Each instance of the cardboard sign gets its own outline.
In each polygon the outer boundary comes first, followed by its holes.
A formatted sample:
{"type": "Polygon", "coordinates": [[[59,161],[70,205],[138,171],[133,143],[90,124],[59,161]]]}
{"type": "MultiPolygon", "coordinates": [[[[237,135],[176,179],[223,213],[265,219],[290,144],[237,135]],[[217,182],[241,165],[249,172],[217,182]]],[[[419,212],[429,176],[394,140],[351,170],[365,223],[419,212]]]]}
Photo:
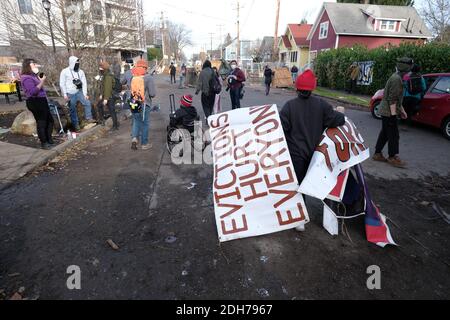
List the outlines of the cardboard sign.
{"type": "Polygon", "coordinates": [[[306,176],[299,189],[300,193],[314,197],[323,200],[331,193],[336,186],[338,181],[338,177],[341,173],[366,160],[371,156],[369,150],[364,144],[364,140],[355,125],[350,119],[346,118],[346,122],[344,126],[337,128],[330,128],[326,130],[314,154],[306,176]]]}
{"type": "Polygon", "coordinates": [[[210,132],[212,140],[211,146],[214,162],[214,181],[213,192],[218,233],[220,242],[273,233],[298,227],[307,223],[309,219],[302,195],[298,193],[298,183],[276,105],[267,105],[258,107],[240,109],[209,117],[210,132]]]}

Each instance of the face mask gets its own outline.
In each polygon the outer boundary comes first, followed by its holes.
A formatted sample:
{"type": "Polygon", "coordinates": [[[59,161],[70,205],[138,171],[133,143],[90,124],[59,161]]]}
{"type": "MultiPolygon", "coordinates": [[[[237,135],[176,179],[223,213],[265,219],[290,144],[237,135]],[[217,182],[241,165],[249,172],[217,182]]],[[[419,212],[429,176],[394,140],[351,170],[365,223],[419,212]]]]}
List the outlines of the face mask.
{"type": "Polygon", "coordinates": [[[74,67],[74,71],[77,72],[79,71],[80,67],[80,63],[76,63],[74,67]]]}
{"type": "Polygon", "coordinates": [[[234,71],[237,67],[237,65],[233,65],[235,64],[231,65],[231,67],[234,71]]]}
{"type": "Polygon", "coordinates": [[[34,74],[38,74],[39,72],[39,68],[35,67],[34,68],[33,66],[32,71],[34,74]]]}

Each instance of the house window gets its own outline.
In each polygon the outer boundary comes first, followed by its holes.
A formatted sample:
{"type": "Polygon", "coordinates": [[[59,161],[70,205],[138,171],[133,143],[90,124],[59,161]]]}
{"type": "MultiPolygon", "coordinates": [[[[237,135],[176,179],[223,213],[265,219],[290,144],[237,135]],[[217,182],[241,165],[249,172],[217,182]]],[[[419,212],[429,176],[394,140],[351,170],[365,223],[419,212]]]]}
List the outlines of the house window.
{"type": "Polygon", "coordinates": [[[18,0],[19,9],[21,14],[33,14],[32,0],[18,0]]]}
{"type": "Polygon", "coordinates": [[[107,19],[112,19],[112,9],[111,5],[107,4],[106,3],[105,10],[105,14],[107,19]]]}
{"type": "Polygon", "coordinates": [[[35,25],[33,24],[23,24],[22,26],[24,33],[24,38],[27,39],[33,39],[37,38],[37,29],[35,25]]]}
{"type": "Polygon", "coordinates": [[[292,52],[290,53],[291,57],[290,62],[292,63],[296,63],[298,59],[298,52],[296,51],[297,52],[292,52]]]}
{"type": "Polygon", "coordinates": [[[103,11],[101,2],[97,0],[93,0],[92,2],[91,0],[91,10],[93,18],[94,19],[102,19],[103,17],[103,11]]]}
{"type": "Polygon", "coordinates": [[[320,30],[319,39],[326,39],[328,36],[329,23],[328,21],[320,24],[320,30]]]}
{"type": "Polygon", "coordinates": [[[381,20],[381,23],[380,30],[387,31],[395,31],[395,29],[396,21],[390,20],[381,20]]]}
{"type": "Polygon", "coordinates": [[[100,39],[104,38],[104,26],[102,25],[94,25],[94,35],[97,40],[100,38],[100,39]]]}

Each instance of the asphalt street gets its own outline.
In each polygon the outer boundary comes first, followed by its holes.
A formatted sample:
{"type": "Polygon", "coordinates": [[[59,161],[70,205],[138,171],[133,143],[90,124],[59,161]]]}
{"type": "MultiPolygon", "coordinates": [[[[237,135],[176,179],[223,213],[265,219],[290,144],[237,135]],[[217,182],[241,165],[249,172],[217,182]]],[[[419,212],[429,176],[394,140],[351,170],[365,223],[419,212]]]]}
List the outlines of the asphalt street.
{"type": "MultiPolygon", "coordinates": [[[[321,205],[310,198],[307,205],[312,219],[303,234],[293,230],[270,235],[218,244],[211,191],[213,171],[210,165],[173,165],[165,145],[169,108],[169,94],[174,93],[177,99],[195,89],[180,90],[170,84],[169,78],[157,76],[158,97],[154,103],[161,103],[161,112],[152,114],[150,138],[153,145],[152,150],[132,152],[129,122],[123,122],[119,132],[105,135],[78,152],[76,158],[55,166],[55,170],[45,170],[24,178],[3,192],[0,197],[0,298],[9,298],[19,289],[27,299],[320,299],[328,298],[343,299],[444,299],[450,295],[450,226],[435,213],[429,204],[435,202],[450,213],[450,162],[449,157],[450,143],[440,136],[438,131],[420,126],[401,126],[401,155],[408,163],[408,169],[397,169],[368,160],[364,165],[375,201],[390,219],[388,223],[399,247],[379,248],[365,241],[364,220],[358,219],[346,222],[347,233],[332,238],[321,226],[321,205]],[[378,265],[382,272],[382,290],[369,290],[366,285],[367,267],[378,265]],[[69,290],[66,285],[68,266],[79,265],[81,272],[81,290],[69,290]],[[111,239],[119,248],[115,251],[108,243],[111,239]]],[[[276,88],[269,97],[265,96],[262,86],[248,86],[243,106],[250,106],[274,103],[281,106],[296,94],[276,88]]],[[[347,115],[355,122],[369,146],[373,147],[381,124],[367,112],[347,109],[347,115]]],[[[230,100],[224,92],[222,104],[229,110],[230,100]]],[[[196,96],[193,104],[201,111],[200,98],[196,96]]]]}

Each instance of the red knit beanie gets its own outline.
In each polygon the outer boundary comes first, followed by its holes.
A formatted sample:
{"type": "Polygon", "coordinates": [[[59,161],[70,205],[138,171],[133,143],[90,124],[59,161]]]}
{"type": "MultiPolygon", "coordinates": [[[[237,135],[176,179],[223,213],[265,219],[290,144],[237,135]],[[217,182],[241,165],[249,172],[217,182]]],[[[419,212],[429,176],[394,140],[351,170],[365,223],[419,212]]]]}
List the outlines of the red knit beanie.
{"type": "Polygon", "coordinates": [[[296,81],[296,86],[297,90],[302,91],[314,91],[317,87],[317,79],[315,75],[312,70],[308,69],[299,76],[296,81]]]}
{"type": "Polygon", "coordinates": [[[180,102],[182,106],[187,107],[191,107],[192,105],[193,99],[192,95],[186,95],[182,97],[180,102]]]}

